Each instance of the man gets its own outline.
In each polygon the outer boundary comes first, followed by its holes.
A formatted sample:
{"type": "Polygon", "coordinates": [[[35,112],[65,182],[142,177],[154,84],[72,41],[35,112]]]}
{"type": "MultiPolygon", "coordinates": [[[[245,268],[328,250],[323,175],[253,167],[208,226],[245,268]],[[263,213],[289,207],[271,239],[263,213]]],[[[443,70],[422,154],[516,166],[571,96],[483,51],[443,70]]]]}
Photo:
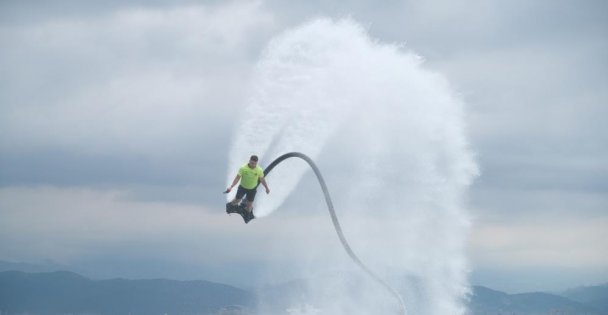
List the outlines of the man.
{"type": "Polygon", "coordinates": [[[257,190],[258,182],[261,182],[265,189],[267,194],[269,194],[270,190],[264,178],[264,173],[262,168],[257,165],[258,159],[257,155],[252,155],[248,163],[240,168],[231,186],[225,192],[230,192],[235,185],[240,182],[235,199],[231,203],[235,206],[239,204],[244,195],[246,198],[246,210],[250,212],[252,211],[252,206],[257,190]]]}

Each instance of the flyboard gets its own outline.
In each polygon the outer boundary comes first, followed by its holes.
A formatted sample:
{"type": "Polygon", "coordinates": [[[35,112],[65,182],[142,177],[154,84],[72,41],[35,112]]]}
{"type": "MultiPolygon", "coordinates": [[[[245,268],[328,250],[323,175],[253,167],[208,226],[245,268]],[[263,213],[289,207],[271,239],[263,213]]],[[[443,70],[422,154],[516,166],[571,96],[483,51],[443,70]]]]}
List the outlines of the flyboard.
{"type": "MultiPolygon", "coordinates": [[[[235,213],[240,214],[246,224],[248,223],[255,218],[253,211],[248,211],[246,208],[246,203],[245,198],[243,198],[240,203],[241,204],[235,205],[231,202],[226,203],[226,213],[230,215],[230,214],[235,213]]],[[[227,194],[227,191],[223,192],[227,194]]]]}
{"type": "Polygon", "coordinates": [[[244,202],[242,202],[238,205],[234,205],[230,202],[229,202],[227,203],[226,204],[226,212],[229,214],[236,213],[242,216],[243,219],[246,224],[250,221],[254,219],[255,217],[252,211],[250,211],[246,210],[246,206],[245,206],[244,202]]]}

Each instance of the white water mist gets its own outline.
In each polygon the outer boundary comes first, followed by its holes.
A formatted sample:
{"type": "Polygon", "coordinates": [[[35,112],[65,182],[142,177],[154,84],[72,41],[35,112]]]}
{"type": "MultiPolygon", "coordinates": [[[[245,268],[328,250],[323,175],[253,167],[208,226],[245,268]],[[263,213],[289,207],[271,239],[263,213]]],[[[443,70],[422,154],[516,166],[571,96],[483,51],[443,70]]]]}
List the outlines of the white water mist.
{"type": "MultiPolygon", "coordinates": [[[[468,149],[464,129],[463,106],[442,76],[425,68],[418,56],[396,45],[384,44],[372,39],[361,26],[349,19],[336,21],[319,19],[284,33],[272,40],[258,64],[250,101],[238,124],[231,150],[227,181],[231,182],[239,166],[245,163],[251,154],[260,154],[262,167],[284,152],[300,151],[315,159],[327,180],[347,238],[360,258],[400,291],[410,314],[464,314],[463,298],[468,289],[464,248],[469,222],[463,203],[466,188],[476,173],[476,166],[468,149]]],[[[325,244],[306,247],[308,260],[300,266],[300,274],[308,280],[305,304],[315,306],[319,314],[388,314],[397,310],[393,300],[345,261],[343,252],[327,251],[325,244]],[[322,277],[319,271],[329,264],[340,271],[339,276],[322,277]]],[[[256,199],[255,212],[258,219],[268,215],[281,206],[309,168],[304,162],[288,160],[275,169],[269,179],[272,192],[268,197],[261,191],[256,199]]],[[[261,305],[271,305],[273,301],[261,301],[261,305]]]]}

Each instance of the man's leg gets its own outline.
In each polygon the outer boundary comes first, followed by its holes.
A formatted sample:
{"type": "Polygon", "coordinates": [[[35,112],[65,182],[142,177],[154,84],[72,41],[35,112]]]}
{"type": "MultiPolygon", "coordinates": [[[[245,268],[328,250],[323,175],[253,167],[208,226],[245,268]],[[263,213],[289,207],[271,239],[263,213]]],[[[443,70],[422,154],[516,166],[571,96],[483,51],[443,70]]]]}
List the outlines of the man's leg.
{"type": "Polygon", "coordinates": [[[231,203],[235,206],[238,206],[241,200],[246,194],[246,192],[243,187],[239,185],[237,192],[235,197],[231,203]]]}
{"type": "Polygon", "coordinates": [[[246,210],[250,212],[252,211],[253,207],[253,202],[255,198],[255,196],[257,191],[255,187],[254,189],[250,190],[247,191],[246,198],[246,210]]]}

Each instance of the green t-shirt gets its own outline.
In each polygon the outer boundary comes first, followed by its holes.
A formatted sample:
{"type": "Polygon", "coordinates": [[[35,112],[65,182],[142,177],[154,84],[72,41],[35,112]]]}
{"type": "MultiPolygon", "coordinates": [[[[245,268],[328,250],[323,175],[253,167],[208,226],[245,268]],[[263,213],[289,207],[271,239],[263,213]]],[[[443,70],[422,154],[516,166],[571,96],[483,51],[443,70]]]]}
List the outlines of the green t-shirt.
{"type": "Polygon", "coordinates": [[[264,177],[263,169],[259,165],[253,169],[248,166],[248,164],[246,164],[240,168],[238,173],[241,177],[240,185],[247,189],[251,189],[255,188],[258,184],[259,178],[264,177]]]}

